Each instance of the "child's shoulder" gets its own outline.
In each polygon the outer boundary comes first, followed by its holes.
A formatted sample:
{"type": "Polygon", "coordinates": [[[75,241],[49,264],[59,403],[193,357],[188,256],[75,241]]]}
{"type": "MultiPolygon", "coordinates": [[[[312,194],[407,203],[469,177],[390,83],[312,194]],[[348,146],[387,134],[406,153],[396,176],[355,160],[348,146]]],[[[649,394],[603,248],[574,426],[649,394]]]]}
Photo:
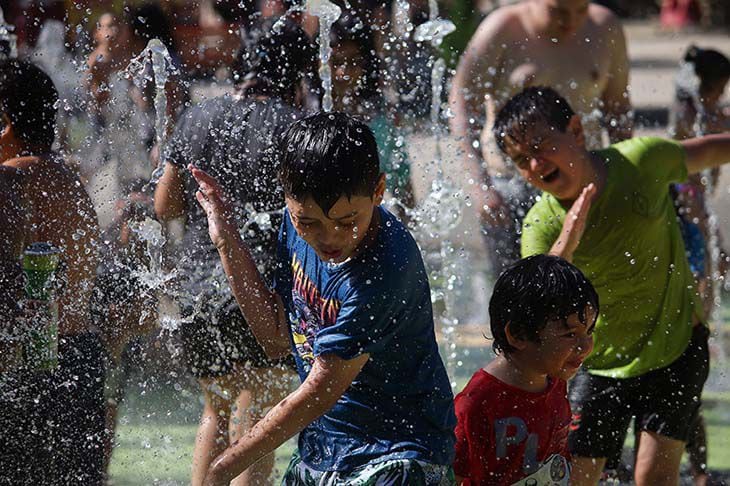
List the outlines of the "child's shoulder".
{"type": "Polygon", "coordinates": [[[494,400],[494,394],[503,390],[502,382],[492,375],[483,369],[478,369],[472,376],[467,384],[461,392],[457,395],[456,399],[460,401],[468,401],[475,404],[483,403],[486,400],[494,400]]]}
{"type": "Polygon", "coordinates": [[[404,224],[384,208],[378,208],[380,219],[379,233],[373,245],[358,257],[359,273],[376,277],[381,276],[393,287],[397,287],[401,284],[411,286],[414,278],[419,279],[425,275],[425,268],[420,250],[414,238],[404,224]]]}
{"type": "Polygon", "coordinates": [[[605,150],[609,155],[611,151],[618,152],[631,163],[635,165],[640,165],[645,162],[650,161],[658,157],[662,158],[674,156],[682,156],[683,152],[682,146],[677,141],[660,137],[647,136],[630,138],[612,145],[605,150]]]}

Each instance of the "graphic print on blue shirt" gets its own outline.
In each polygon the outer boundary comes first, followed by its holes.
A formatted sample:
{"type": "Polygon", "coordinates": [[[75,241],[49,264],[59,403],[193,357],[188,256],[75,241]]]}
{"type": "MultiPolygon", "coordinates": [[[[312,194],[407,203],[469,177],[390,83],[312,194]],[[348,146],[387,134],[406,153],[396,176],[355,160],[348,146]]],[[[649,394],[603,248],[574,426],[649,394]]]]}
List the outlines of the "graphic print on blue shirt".
{"type": "Polygon", "coordinates": [[[453,459],[455,417],[452,392],[436,343],[428,280],[419,249],[412,237],[401,223],[384,209],[378,207],[379,229],[372,242],[355,257],[341,264],[335,265],[322,261],[308,244],[298,236],[286,211],[280,234],[275,289],[284,302],[290,327],[290,337],[301,380],[305,380],[316,356],[331,353],[347,360],[367,352],[370,358],[356,379],[331,410],[305,428],[299,435],[299,452],[304,462],[313,469],[325,471],[349,471],[366,464],[395,459],[414,459],[435,464],[450,465],[453,459]]]}
{"type": "Polygon", "coordinates": [[[289,316],[292,339],[296,352],[301,360],[301,365],[307,375],[311,369],[314,359],[312,344],[315,340],[315,335],[318,330],[335,324],[341,304],[337,299],[322,299],[316,286],[306,275],[295,252],[292,257],[291,268],[293,279],[292,297],[293,305],[293,311],[289,316]]]}

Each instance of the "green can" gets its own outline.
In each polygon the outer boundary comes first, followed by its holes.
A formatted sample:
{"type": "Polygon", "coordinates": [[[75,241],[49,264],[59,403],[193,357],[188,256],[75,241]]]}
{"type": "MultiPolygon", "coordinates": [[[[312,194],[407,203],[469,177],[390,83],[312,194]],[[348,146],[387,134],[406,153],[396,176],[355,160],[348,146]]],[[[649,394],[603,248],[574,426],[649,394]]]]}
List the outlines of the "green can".
{"type": "Polygon", "coordinates": [[[31,309],[32,318],[27,321],[28,328],[24,334],[23,354],[25,364],[31,368],[38,370],[52,370],[58,365],[58,306],[55,300],[55,279],[60,260],[61,251],[49,243],[43,242],[36,242],[27,247],[23,255],[22,265],[26,280],[25,291],[27,298],[27,304],[31,309]]]}

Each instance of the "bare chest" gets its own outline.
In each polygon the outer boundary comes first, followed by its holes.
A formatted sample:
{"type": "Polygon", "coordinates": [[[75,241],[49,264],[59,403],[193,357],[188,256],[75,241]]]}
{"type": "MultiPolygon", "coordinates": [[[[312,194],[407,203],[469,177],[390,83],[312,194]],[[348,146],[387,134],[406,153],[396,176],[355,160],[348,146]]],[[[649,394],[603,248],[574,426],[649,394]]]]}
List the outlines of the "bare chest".
{"type": "Polygon", "coordinates": [[[578,112],[590,112],[601,98],[607,84],[611,63],[610,52],[606,47],[576,40],[570,43],[558,43],[530,40],[514,44],[505,51],[498,74],[497,91],[499,104],[528,86],[549,86],[557,90],[571,105],[578,112]]]}

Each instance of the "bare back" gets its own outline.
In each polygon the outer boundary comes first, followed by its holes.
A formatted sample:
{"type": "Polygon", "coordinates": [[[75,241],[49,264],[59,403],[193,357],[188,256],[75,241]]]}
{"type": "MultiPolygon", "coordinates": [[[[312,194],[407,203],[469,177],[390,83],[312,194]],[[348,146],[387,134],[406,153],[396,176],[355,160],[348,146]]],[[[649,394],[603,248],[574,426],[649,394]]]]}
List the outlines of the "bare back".
{"type": "Polygon", "coordinates": [[[57,156],[43,157],[24,157],[7,160],[3,165],[20,169],[24,172],[23,193],[24,199],[30,207],[31,217],[30,233],[26,239],[27,242],[40,241],[50,242],[61,249],[66,267],[66,286],[59,300],[59,331],[62,335],[78,334],[89,330],[91,324],[89,316],[89,302],[99,260],[98,244],[99,230],[96,214],[89,196],[74,172],[57,156]]]}

